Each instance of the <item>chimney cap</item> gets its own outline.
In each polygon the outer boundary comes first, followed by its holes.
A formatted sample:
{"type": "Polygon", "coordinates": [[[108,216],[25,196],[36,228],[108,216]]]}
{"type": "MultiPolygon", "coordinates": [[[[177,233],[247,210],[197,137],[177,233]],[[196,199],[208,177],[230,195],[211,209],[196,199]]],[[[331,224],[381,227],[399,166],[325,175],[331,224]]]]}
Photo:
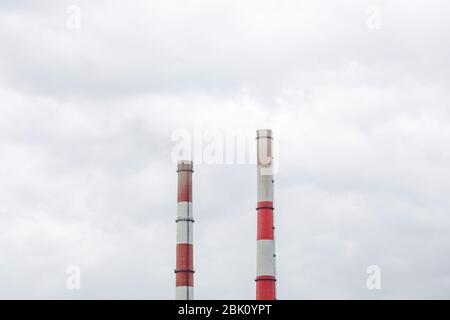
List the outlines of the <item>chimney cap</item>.
{"type": "Polygon", "coordinates": [[[189,160],[179,160],[177,166],[177,171],[192,171],[193,169],[193,161],[189,160]]]}
{"type": "Polygon", "coordinates": [[[257,138],[272,138],[272,130],[270,129],[260,129],[256,132],[257,134],[257,138]]]}

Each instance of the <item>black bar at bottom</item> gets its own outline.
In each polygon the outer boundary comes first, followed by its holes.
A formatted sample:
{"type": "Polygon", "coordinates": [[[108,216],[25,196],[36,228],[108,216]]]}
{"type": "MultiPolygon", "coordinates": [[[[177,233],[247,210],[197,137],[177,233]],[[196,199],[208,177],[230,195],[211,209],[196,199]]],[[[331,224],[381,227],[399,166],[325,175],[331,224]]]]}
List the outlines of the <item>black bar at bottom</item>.
{"type": "Polygon", "coordinates": [[[324,301],[306,300],[302,301],[290,300],[263,301],[245,300],[180,301],[156,300],[149,301],[139,300],[101,300],[17,301],[12,300],[8,301],[0,301],[0,308],[5,316],[10,314],[17,318],[27,315],[35,317],[41,316],[58,319],[73,318],[83,319],[85,318],[104,319],[108,317],[122,319],[190,319],[194,320],[201,319],[306,319],[321,319],[325,317],[332,319],[343,317],[353,319],[386,319],[394,316],[403,319],[407,317],[442,318],[447,312],[450,305],[449,301],[435,301],[431,300],[423,301],[406,300],[372,301],[359,300],[349,301],[324,301]]]}

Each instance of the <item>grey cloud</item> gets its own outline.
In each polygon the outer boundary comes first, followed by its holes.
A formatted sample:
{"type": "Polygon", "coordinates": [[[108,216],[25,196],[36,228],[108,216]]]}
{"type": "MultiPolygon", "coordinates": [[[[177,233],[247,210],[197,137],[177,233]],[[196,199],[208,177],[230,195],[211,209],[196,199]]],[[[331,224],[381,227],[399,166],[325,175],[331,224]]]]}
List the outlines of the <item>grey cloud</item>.
{"type": "MultiPolygon", "coordinates": [[[[189,5],[171,1],[138,1],[133,3],[76,1],[82,10],[82,29],[72,32],[65,28],[66,4],[0,1],[0,97],[0,259],[9,267],[0,271],[0,298],[107,298],[172,299],[174,295],[176,176],[171,135],[175,129],[215,129],[224,134],[229,129],[273,128],[280,145],[275,193],[278,286],[279,299],[314,298],[448,298],[449,287],[449,186],[450,132],[448,54],[447,29],[448,4],[444,1],[379,1],[382,11],[382,29],[373,32],[366,28],[367,6],[373,3],[356,1],[300,3],[296,1],[225,2],[213,4],[201,0],[189,5]],[[79,264],[82,271],[82,291],[76,292],[65,289],[67,265],[79,264]],[[367,265],[381,266],[383,290],[370,292],[365,286],[367,265]]],[[[253,298],[255,269],[255,168],[251,165],[201,165],[196,161],[194,179],[196,298],[253,298]]]]}
{"type": "Polygon", "coordinates": [[[366,28],[367,4],[350,2],[346,5],[327,2],[316,4],[299,4],[293,1],[283,1],[276,4],[269,1],[258,1],[258,5],[229,2],[214,5],[200,1],[198,7],[174,2],[137,2],[131,6],[124,6],[117,3],[95,3],[79,1],[83,22],[81,30],[71,31],[65,28],[66,8],[51,6],[37,15],[3,12],[1,41],[9,45],[2,51],[3,75],[17,87],[37,93],[69,96],[74,95],[107,97],[112,95],[125,96],[150,92],[199,91],[208,90],[234,93],[244,86],[261,95],[268,91],[275,94],[293,78],[300,78],[309,86],[327,79],[314,77],[319,71],[340,69],[350,61],[371,68],[361,75],[365,81],[373,81],[373,72],[379,73],[377,82],[381,85],[397,80],[402,76],[426,82],[445,82],[449,75],[445,64],[450,48],[444,40],[448,28],[442,28],[440,23],[450,8],[446,2],[438,1],[424,10],[424,4],[407,5],[382,2],[384,27],[378,32],[372,32],[366,28]]]}

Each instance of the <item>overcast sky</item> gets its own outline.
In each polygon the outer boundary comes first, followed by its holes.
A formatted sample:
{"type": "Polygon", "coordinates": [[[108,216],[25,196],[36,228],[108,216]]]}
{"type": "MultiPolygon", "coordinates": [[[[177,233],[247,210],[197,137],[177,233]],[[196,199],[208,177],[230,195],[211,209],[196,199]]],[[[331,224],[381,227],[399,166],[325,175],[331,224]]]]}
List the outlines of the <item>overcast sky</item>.
{"type": "MultiPolygon", "coordinates": [[[[176,193],[177,180],[173,134],[185,129],[202,153],[208,147],[207,135],[225,138],[229,131],[252,135],[259,128],[273,128],[279,151],[275,187],[278,299],[337,299],[450,298],[450,3],[445,0],[237,1],[209,1],[205,0],[79,1],[0,0],[0,298],[173,299],[175,295],[176,193]],[[366,283],[370,264],[381,268],[381,290],[368,290],[366,283]],[[66,289],[69,265],[81,267],[81,290],[66,289]]],[[[256,169],[254,164],[209,164],[197,156],[194,175],[195,257],[195,298],[200,299],[251,299],[255,298],[256,254],[256,169]]]]}

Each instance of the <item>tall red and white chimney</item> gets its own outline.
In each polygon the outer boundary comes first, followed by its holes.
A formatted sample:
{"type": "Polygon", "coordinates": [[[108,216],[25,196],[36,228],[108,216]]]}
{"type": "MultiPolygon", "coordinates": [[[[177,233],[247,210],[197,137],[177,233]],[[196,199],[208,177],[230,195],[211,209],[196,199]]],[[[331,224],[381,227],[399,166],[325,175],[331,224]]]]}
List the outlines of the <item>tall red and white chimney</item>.
{"type": "Polygon", "coordinates": [[[188,160],[182,160],[178,162],[177,170],[178,176],[177,218],[176,220],[177,226],[176,268],[176,300],[193,300],[194,275],[193,262],[193,227],[192,192],[192,184],[193,162],[188,160]]]}
{"type": "Polygon", "coordinates": [[[267,129],[257,130],[257,231],[257,266],[256,289],[256,300],[276,300],[276,281],[275,258],[274,229],[273,212],[274,208],[273,203],[273,186],[274,182],[273,177],[272,136],[272,131],[267,129]]]}

